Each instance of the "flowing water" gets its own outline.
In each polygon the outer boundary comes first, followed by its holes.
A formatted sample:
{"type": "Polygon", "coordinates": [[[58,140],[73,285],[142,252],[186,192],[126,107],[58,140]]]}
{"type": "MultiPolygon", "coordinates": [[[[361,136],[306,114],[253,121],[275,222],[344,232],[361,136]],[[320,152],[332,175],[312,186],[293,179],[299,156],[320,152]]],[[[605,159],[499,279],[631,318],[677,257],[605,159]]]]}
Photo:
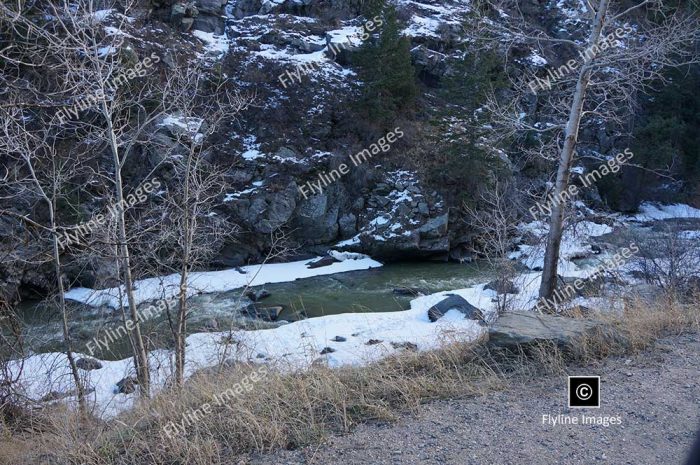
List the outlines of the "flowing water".
{"type": "MultiPolygon", "coordinates": [[[[388,312],[408,309],[415,295],[398,295],[394,289],[413,289],[428,293],[463,288],[489,279],[490,271],[484,263],[465,264],[421,262],[403,262],[385,265],[381,268],[301,279],[291,282],[257,286],[255,290],[263,289],[272,294],[258,304],[265,307],[283,306],[279,319],[289,321],[301,318],[352,312],[388,312]]],[[[264,328],[276,325],[241,317],[239,310],[250,301],[241,298],[241,289],[222,293],[201,295],[190,298],[191,315],[188,323],[190,332],[226,330],[230,328],[264,328]]],[[[26,327],[27,347],[37,352],[59,351],[63,349],[60,317],[55,307],[46,302],[25,302],[20,309],[26,327]]],[[[121,314],[107,308],[94,309],[83,305],[72,304],[70,319],[75,351],[89,354],[88,343],[94,338],[104,338],[107,331],[112,331],[121,325],[121,314]]],[[[143,330],[153,347],[169,347],[171,342],[169,323],[164,315],[143,323],[143,330]]],[[[131,354],[128,337],[121,337],[109,342],[109,350],[96,350],[91,354],[99,358],[115,360],[127,357],[131,354]]]]}

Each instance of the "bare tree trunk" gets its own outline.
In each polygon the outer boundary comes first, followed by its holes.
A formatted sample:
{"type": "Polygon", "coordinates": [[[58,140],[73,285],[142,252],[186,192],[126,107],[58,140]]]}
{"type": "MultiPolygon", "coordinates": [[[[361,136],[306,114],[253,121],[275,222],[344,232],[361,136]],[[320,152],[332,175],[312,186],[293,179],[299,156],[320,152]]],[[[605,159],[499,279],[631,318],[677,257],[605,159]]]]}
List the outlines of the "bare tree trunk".
{"type": "MultiPolygon", "coordinates": [[[[552,207],[540,289],[539,294],[540,299],[551,299],[557,285],[557,271],[560,248],[564,227],[564,215],[566,208],[564,192],[569,188],[570,171],[573,162],[585,97],[591,74],[588,58],[580,70],[566,127],[564,145],[560,156],[555,187],[553,194],[554,201],[552,207]]],[[[589,47],[598,43],[605,20],[610,0],[600,0],[596,14],[595,21],[588,41],[589,47]]]]}
{"type": "Polygon", "coordinates": [[[194,151],[191,147],[188,158],[185,175],[185,182],[182,201],[184,206],[183,231],[183,254],[181,268],[181,277],[179,289],[179,306],[175,337],[176,341],[175,354],[175,378],[178,386],[182,386],[184,382],[184,373],[186,342],[187,297],[187,289],[188,273],[190,265],[190,255],[192,240],[192,232],[195,228],[190,224],[191,218],[190,206],[189,206],[191,166],[193,161],[194,151]]]}
{"type": "Polygon", "coordinates": [[[118,145],[114,131],[111,117],[104,100],[101,104],[104,117],[106,122],[110,148],[113,156],[117,229],[117,235],[119,258],[122,262],[124,282],[131,318],[134,324],[133,335],[135,350],[136,369],[140,393],[147,398],[150,393],[150,375],[147,351],[140,328],[137,306],[133,290],[133,278],[131,272],[131,264],[126,232],[124,206],[123,183],[121,175],[121,162],[118,151],[118,145]]]}
{"type": "MultiPolygon", "coordinates": [[[[62,275],[63,274],[57,235],[54,233],[52,239],[52,248],[57,285],[58,296],[62,319],[62,330],[66,354],[74,381],[77,389],[79,408],[81,412],[86,413],[86,408],[85,391],[78,370],[73,352],[71,336],[69,331],[67,311],[65,297],[65,292],[62,275]]],[[[50,222],[51,228],[55,233],[55,220],[53,207],[53,203],[49,201],[50,205],[50,222]]]]}

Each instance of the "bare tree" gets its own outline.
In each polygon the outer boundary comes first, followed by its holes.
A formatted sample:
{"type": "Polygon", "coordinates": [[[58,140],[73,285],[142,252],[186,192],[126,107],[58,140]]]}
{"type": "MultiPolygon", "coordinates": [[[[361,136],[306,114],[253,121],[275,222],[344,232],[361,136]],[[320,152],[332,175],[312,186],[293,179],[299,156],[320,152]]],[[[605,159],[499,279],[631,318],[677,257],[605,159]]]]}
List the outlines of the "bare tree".
{"type": "Polygon", "coordinates": [[[494,285],[497,296],[497,310],[499,314],[507,310],[511,302],[509,296],[515,293],[513,281],[517,274],[515,264],[508,256],[512,250],[513,240],[516,230],[518,211],[514,189],[511,184],[496,181],[492,188],[485,189],[478,197],[478,209],[470,207],[465,204],[464,208],[470,225],[475,228],[478,234],[477,245],[474,252],[485,258],[495,273],[496,277],[494,285]]]}
{"type": "Polygon", "coordinates": [[[224,239],[235,234],[237,228],[217,216],[213,209],[221,201],[224,185],[224,171],[206,160],[205,151],[208,136],[212,134],[225,122],[229,122],[252,103],[254,97],[248,94],[244,95],[231,91],[226,82],[211,82],[198,67],[184,67],[172,71],[163,87],[163,97],[173,109],[175,116],[171,116],[175,141],[168,158],[168,163],[173,169],[172,182],[164,199],[163,216],[170,229],[160,240],[166,249],[175,246],[167,266],[177,270],[180,276],[177,314],[171,328],[175,342],[175,383],[180,386],[184,383],[188,310],[187,300],[190,288],[190,272],[197,267],[206,265],[208,261],[220,248],[224,239]]]}
{"type": "MultiPolygon", "coordinates": [[[[91,0],[80,0],[70,3],[44,4],[44,13],[51,18],[49,27],[41,27],[30,14],[7,5],[0,5],[0,17],[4,27],[14,35],[16,44],[0,50],[0,57],[20,69],[40,70],[47,73],[52,86],[40,92],[37,83],[24,93],[37,96],[33,101],[41,101],[40,106],[59,109],[51,123],[58,137],[66,138],[71,136],[81,138],[93,153],[98,154],[106,149],[111,155],[112,166],[109,172],[95,171],[94,176],[113,186],[116,227],[116,252],[131,319],[135,324],[131,333],[135,350],[134,359],[141,395],[149,395],[149,374],[147,349],[138,321],[137,303],[133,292],[134,280],[126,226],[124,182],[122,171],[130,155],[151,123],[162,114],[162,107],[149,112],[144,104],[154,93],[153,87],[143,83],[139,86],[128,86],[128,75],[142,77],[141,67],[137,75],[121,55],[127,19],[123,14],[120,21],[107,35],[96,10],[96,6],[91,0]]],[[[126,13],[135,3],[131,0],[119,4],[126,13]]],[[[18,75],[14,86],[24,83],[18,75]]]]}
{"type": "MultiPolygon", "coordinates": [[[[12,210],[0,210],[0,215],[9,215],[25,224],[30,224],[44,232],[44,238],[49,244],[50,252],[44,261],[52,263],[56,286],[56,298],[60,312],[65,352],[76,388],[80,411],[86,411],[85,388],[80,376],[74,355],[73,343],[69,329],[69,318],[66,304],[63,265],[57,219],[57,212],[70,177],[70,173],[75,173],[78,162],[74,157],[58,157],[53,143],[55,142],[46,128],[29,123],[30,119],[20,106],[7,105],[0,108],[0,154],[9,160],[14,159],[21,165],[14,171],[17,176],[11,183],[14,187],[14,195],[18,198],[25,196],[37,199],[43,203],[47,218],[44,225],[12,210]]],[[[19,97],[16,93],[6,101],[11,101],[19,97]]]]}
{"type": "Polygon", "coordinates": [[[697,18],[682,7],[669,8],[662,0],[645,0],[628,8],[623,1],[601,0],[582,2],[586,9],[583,19],[588,35],[585,41],[555,37],[526,21],[516,1],[484,1],[477,10],[499,14],[497,21],[483,15],[474,30],[474,35],[481,39],[494,39],[507,46],[528,44],[541,51],[545,47],[554,47],[567,53],[573,50],[580,53],[560,67],[545,80],[521,78],[514,80],[512,98],[505,104],[492,95],[487,106],[494,120],[494,139],[499,140],[520,140],[527,135],[531,148],[518,148],[527,155],[540,157],[557,162],[558,167],[551,196],[563,200],[552,205],[540,293],[540,298],[551,298],[557,284],[557,268],[566,208],[565,192],[568,188],[581,126],[583,122],[597,120],[623,131],[638,94],[649,89],[651,85],[665,79],[664,68],[696,63],[697,57],[693,50],[700,35],[697,18]],[[533,92],[537,95],[537,106],[544,117],[540,122],[526,117],[531,112],[533,92]]]}

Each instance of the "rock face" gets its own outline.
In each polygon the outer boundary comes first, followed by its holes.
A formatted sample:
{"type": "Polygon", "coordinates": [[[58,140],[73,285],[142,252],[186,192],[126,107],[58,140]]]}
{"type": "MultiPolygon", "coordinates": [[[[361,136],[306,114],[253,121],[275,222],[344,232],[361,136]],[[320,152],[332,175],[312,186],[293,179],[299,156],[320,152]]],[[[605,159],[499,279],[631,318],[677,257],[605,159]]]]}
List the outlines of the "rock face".
{"type": "Polygon", "coordinates": [[[448,297],[429,309],[428,312],[429,321],[434,322],[441,318],[450,310],[457,310],[465,315],[465,318],[476,320],[483,324],[484,322],[484,317],[480,309],[476,308],[463,298],[460,296],[452,294],[448,294],[448,297]]]}
{"type": "MultiPolygon", "coordinates": [[[[151,51],[162,57],[158,74],[167,76],[167,67],[176,67],[174,55],[203,60],[202,72],[209,78],[226,75],[237,87],[255,89],[258,103],[237,116],[235,126],[209,124],[214,132],[208,135],[207,121],[202,121],[203,157],[225,171],[224,192],[211,214],[238,226],[236,236],[220,246],[209,267],[230,267],[261,262],[272,247],[275,235],[282,232],[290,247],[310,256],[332,248],[365,253],[384,261],[418,259],[469,261],[474,232],[457,214],[449,186],[430,184],[426,167],[407,163],[404,158],[421,145],[411,138],[412,128],[405,127],[407,137],[358,166],[347,158],[377,141],[347,104],[363,89],[350,56],[361,44],[348,38],[367,18],[360,17],[365,0],[145,0],[140,3],[145,16],[126,26],[126,44],[146,57],[151,51]],[[306,184],[318,182],[319,175],[337,168],[344,162],[351,172],[315,190],[306,184]],[[310,54],[311,71],[295,80],[290,76],[299,70],[288,58],[310,54]],[[327,49],[329,43],[342,45],[336,57],[327,49]],[[282,74],[288,78],[284,87],[278,78],[282,74]],[[214,46],[216,59],[206,49],[214,46]],[[307,196],[299,191],[306,185],[307,196]]],[[[461,26],[470,14],[467,2],[453,0],[435,1],[397,2],[404,35],[410,39],[413,62],[419,79],[429,87],[440,87],[445,77],[456,71],[453,56],[464,48],[461,26]]],[[[170,119],[157,123],[137,149],[142,155],[128,158],[124,180],[131,188],[138,184],[140,174],[168,164],[166,159],[188,153],[181,128],[170,119]]],[[[51,267],[32,267],[19,262],[10,264],[0,263],[0,291],[7,295],[48,294],[55,281],[51,267]]],[[[118,282],[114,260],[91,259],[92,263],[74,263],[66,256],[66,280],[87,287],[114,287],[118,282]]],[[[44,252],[20,245],[14,239],[27,232],[0,216],[0,246],[25,261],[44,252]]],[[[589,134],[585,139],[598,140],[601,154],[617,144],[605,132],[589,134]]],[[[536,23],[542,15],[543,2],[527,1],[528,16],[536,23]]],[[[178,182],[165,169],[157,172],[166,192],[178,182]]],[[[85,218],[104,209],[99,201],[79,212],[85,218]]],[[[37,220],[37,214],[24,205],[22,212],[37,220]]],[[[547,19],[547,27],[556,27],[556,20],[547,19]]],[[[60,218],[59,224],[70,224],[70,218],[60,218]]]]}
{"type": "Polygon", "coordinates": [[[489,343],[502,347],[510,347],[528,345],[545,342],[552,342],[561,347],[569,346],[578,338],[600,327],[600,323],[588,320],[583,320],[551,315],[544,315],[531,312],[504,312],[489,329],[489,343]]]}

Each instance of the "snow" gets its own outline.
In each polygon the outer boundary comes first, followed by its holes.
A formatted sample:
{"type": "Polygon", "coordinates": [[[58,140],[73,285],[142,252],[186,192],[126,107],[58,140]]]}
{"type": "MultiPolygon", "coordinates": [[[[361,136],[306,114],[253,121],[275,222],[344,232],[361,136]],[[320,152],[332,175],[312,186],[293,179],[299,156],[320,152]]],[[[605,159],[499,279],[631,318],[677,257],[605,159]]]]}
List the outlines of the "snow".
{"type": "MultiPolygon", "coordinates": [[[[485,329],[475,321],[467,319],[458,311],[450,311],[437,322],[431,323],[426,312],[431,306],[444,299],[446,292],[414,299],[409,310],[397,312],[351,313],[324,316],[295,322],[271,329],[215,333],[199,333],[188,336],[186,343],[187,351],[186,378],[200,369],[217,364],[226,349],[227,359],[241,361],[270,363],[282,370],[308,369],[317,359],[325,360],[330,367],[367,364],[402,350],[390,344],[408,342],[418,345],[418,350],[436,349],[448,341],[471,341],[481,336],[485,329]],[[336,351],[325,355],[319,353],[326,347],[332,347],[336,351]],[[236,344],[227,347],[222,341],[234,339],[236,344]],[[344,342],[331,341],[336,336],[346,337],[344,342]],[[371,338],[382,342],[371,345],[366,344],[371,338]],[[258,354],[265,354],[265,359],[259,359],[258,354]]],[[[88,399],[94,404],[96,413],[103,418],[109,418],[132,406],[137,398],[136,394],[116,394],[116,382],[133,373],[133,358],[116,361],[102,361],[103,368],[82,373],[93,390],[88,399]]],[[[68,363],[64,353],[50,353],[31,356],[24,360],[21,383],[29,397],[39,399],[51,390],[64,391],[72,389],[68,363]]],[[[172,372],[172,352],[163,350],[149,353],[153,393],[162,389],[172,372]]],[[[361,255],[342,253],[333,256],[346,259],[343,263],[368,260],[347,258],[361,255]]],[[[8,368],[13,372],[20,372],[20,362],[13,361],[8,368]]],[[[472,290],[452,291],[468,297],[474,295],[472,290]]]]}
{"type": "Polygon", "coordinates": [[[415,37],[439,37],[439,29],[442,24],[459,26],[466,19],[466,15],[470,10],[469,6],[470,0],[449,1],[435,2],[425,2],[409,0],[400,0],[399,2],[412,10],[411,23],[403,32],[405,35],[415,37]]]}
{"type": "MultiPolygon", "coordinates": [[[[588,275],[587,271],[572,261],[574,258],[591,255],[591,248],[587,238],[602,236],[613,231],[612,227],[604,224],[599,224],[588,221],[582,221],[566,228],[563,235],[560,250],[560,256],[558,264],[558,271],[561,275],[573,277],[584,277],[588,275]]],[[[529,269],[538,271],[543,269],[546,239],[548,227],[542,220],[519,225],[521,233],[529,232],[540,239],[538,244],[532,245],[525,244],[518,246],[518,250],[510,253],[508,258],[518,260],[529,269]]]]}
{"type": "Polygon", "coordinates": [[[182,129],[192,134],[196,134],[199,130],[203,123],[203,119],[195,117],[191,117],[177,116],[170,115],[165,117],[159,125],[160,126],[173,127],[177,127],[182,129]]]}
{"type": "Polygon", "coordinates": [[[114,47],[110,46],[105,46],[107,47],[102,47],[98,48],[97,53],[98,57],[104,57],[117,53],[118,50],[114,47]]]}
{"type": "Polygon", "coordinates": [[[341,248],[342,247],[343,247],[355,245],[360,244],[361,240],[360,239],[360,234],[358,234],[353,237],[339,242],[334,246],[341,248]]]}
{"type": "Polygon", "coordinates": [[[261,144],[257,143],[257,139],[255,135],[248,135],[243,140],[243,144],[246,150],[240,154],[245,160],[253,160],[265,157],[264,153],[260,151],[261,144]]]}
{"type": "MultiPolygon", "coordinates": [[[[241,273],[235,269],[216,271],[190,273],[188,281],[188,296],[200,293],[222,292],[249,286],[256,286],[271,283],[287,282],[309,277],[380,267],[380,263],[364,255],[358,255],[354,258],[335,263],[325,267],[310,269],[306,266],[309,260],[285,263],[251,265],[239,268],[246,273],[241,273]]],[[[179,288],[180,275],[177,273],[169,275],[135,281],[134,295],[138,304],[152,300],[175,296],[179,288]]],[[[98,290],[87,288],[74,288],[65,294],[65,298],[94,306],[104,305],[119,309],[119,296],[125,294],[123,287],[98,290]]]]}
{"type": "Polygon", "coordinates": [[[342,44],[349,44],[356,47],[362,45],[362,41],[361,37],[363,33],[363,28],[358,26],[346,26],[342,28],[330,31],[327,34],[331,44],[337,45],[342,44]]]}
{"type": "Polygon", "coordinates": [[[196,37],[205,42],[205,56],[211,56],[216,59],[220,59],[225,54],[229,51],[229,39],[224,35],[216,35],[213,33],[204,32],[199,30],[195,30],[191,33],[196,37]]]}
{"type": "Polygon", "coordinates": [[[102,9],[104,10],[99,10],[95,11],[92,15],[94,19],[98,22],[102,22],[115,10],[111,9],[102,9]]]}
{"type": "Polygon", "coordinates": [[[700,209],[695,208],[685,204],[678,204],[664,205],[647,202],[639,207],[640,213],[633,215],[624,217],[625,220],[632,221],[638,221],[643,222],[655,220],[662,220],[678,218],[700,218],[700,209]]]}
{"type": "Polygon", "coordinates": [[[411,19],[411,24],[405,29],[404,34],[413,37],[438,37],[438,29],[442,23],[438,20],[433,18],[428,18],[417,16],[413,16],[411,19]]]}
{"type": "Polygon", "coordinates": [[[527,58],[528,61],[532,64],[540,67],[544,66],[548,64],[548,61],[544,58],[539,55],[537,51],[533,51],[527,58]]]}

